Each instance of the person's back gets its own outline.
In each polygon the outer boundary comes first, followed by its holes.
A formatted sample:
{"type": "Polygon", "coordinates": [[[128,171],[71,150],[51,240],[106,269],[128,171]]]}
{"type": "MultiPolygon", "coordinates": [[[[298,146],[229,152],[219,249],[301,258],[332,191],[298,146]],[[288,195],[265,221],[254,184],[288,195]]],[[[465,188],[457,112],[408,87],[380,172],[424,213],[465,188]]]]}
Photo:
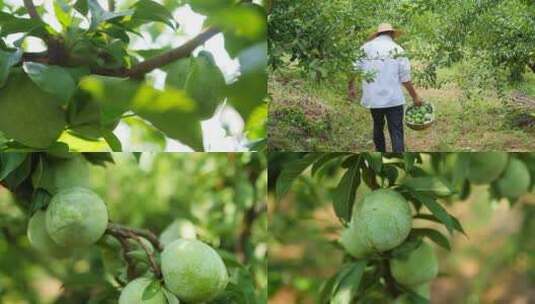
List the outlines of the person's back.
{"type": "Polygon", "coordinates": [[[405,99],[401,87],[404,82],[410,81],[410,65],[408,59],[403,55],[404,51],[389,35],[380,35],[363,45],[362,50],[364,51],[365,57],[358,62],[358,67],[365,72],[373,74],[373,81],[369,82],[363,79],[362,90],[362,105],[367,108],[382,108],[398,106],[405,104],[405,99]]]}
{"type": "MultiPolygon", "coordinates": [[[[393,38],[398,36],[402,33],[394,29],[389,23],[379,24],[377,31],[370,36],[370,41],[361,46],[365,56],[356,62],[357,68],[366,75],[372,77],[363,77],[362,86],[362,105],[370,110],[373,121],[373,139],[377,151],[386,152],[384,129],[386,119],[391,139],[393,152],[401,152],[405,151],[404,142],[403,119],[404,112],[403,107],[405,100],[401,87],[403,86],[407,89],[417,106],[422,104],[412,84],[410,74],[410,64],[401,47],[395,43],[393,38]]],[[[354,84],[355,77],[351,77],[348,86],[349,98],[352,100],[356,94],[354,84]]]]}

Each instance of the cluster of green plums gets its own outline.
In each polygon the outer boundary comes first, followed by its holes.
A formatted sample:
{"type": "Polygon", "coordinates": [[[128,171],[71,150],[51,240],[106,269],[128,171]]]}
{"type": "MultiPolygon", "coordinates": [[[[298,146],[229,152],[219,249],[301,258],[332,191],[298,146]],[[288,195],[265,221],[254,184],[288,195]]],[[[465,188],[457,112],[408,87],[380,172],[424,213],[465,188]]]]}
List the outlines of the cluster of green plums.
{"type": "Polygon", "coordinates": [[[500,195],[510,199],[515,199],[529,192],[532,180],[530,172],[528,167],[524,161],[511,154],[504,152],[478,152],[476,153],[470,153],[469,165],[467,169],[467,179],[473,184],[479,185],[484,184],[493,184],[500,195]]]}
{"type": "MultiPolygon", "coordinates": [[[[347,252],[355,258],[366,258],[392,249],[402,244],[407,238],[412,228],[412,216],[410,204],[403,196],[394,190],[386,189],[379,189],[366,194],[354,207],[352,217],[348,227],[342,232],[340,242],[347,252]]],[[[417,247],[406,255],[390,259],[390,267],[392,275],[398,283],[420,294],[425,297],[429,296],[429,283],[438,273],[438,260],[431,246],[422,240],[417,247]]]]}
{"type": "MultiPolygon", "coordinates": [[[[59,258],[65,258],[96,244],[104,235],[108,225],[108,211],[106,205],[99,195],[89,189],[89,170],[87,162],[81,155],[74,155],[66,159],[50,158],[41,170],[32,176],[33,186],[46,190],[53,196],[46,209],[35,212],[29,221],[27,235],[31,246],[43,254],[59,258]]],[[[227,270],[221,257],[212,247],[196,239],[194,233],[186,233],[186,238],[182,238],[173,231],[183,228],[183,223],[175,222],[161,235],[160,240],[164,246],[161,256],[161,270],[165,289],[169,291],[181,301],[188,303],[201,303],[213,299],[224,290],[229,280],[227,270]]],[[[119,300],[120,304],[132,304],[139,303],[162,304],[168,303],[166,296],[162,291],[153,296],[149,301],[142,301],[143,291],[154,279],[149,276],[142,276],[128,283],[121,293],[119,300]]],[[[148,248],[153,249],[151,243],[142,238],[148,248]]]]}
{"type": "Polygon", "coordinates": [[[420,106],[412,106],[407,109],[406,114],[406,121],[411,124],[416,125],[422,125],[433,121],[433,108],[431,104],[427,103],[420,106]]]}
{"type": "MultiPolygon", "coordinates": [[[[348,226],[341,234],[340,243],[350,255],[358,259],[367,258],[392,249],[402,244],[407,238],[412,228],[412,212],[409,202],[397,191],[390,189],[380,189],[365,194],[360,201],[355,204],[352,216],[348,226]]],[[[465,179],[474,185],[491,184],[501,197],[515,199],[529,192],[532,182],[529,169],[524,161],[513,154],[502,152],[480,152],[463,155],[453,154],[446,161],[449,167],[450,175],[453,167],[462,166],[466,173],[465,179]]],[[[439,273],[438,261],[432,247],[424,241],[420,241],[417,247],[404,256],[391,258],[389,262],[392,275],[398,283],[416,292],[425,297],[429,297],[429,282],[439,273]]],[[[397,299],[397,303],[404,303],[408,300],[406,295],[397,299]]]]}

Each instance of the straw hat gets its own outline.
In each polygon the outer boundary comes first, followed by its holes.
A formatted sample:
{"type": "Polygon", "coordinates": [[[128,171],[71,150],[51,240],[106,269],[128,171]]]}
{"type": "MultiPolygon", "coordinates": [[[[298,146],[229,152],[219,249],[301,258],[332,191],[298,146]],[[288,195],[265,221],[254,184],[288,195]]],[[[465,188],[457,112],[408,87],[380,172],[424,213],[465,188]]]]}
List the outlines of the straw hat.
{"type": "Polygon", "coordinates": [[[396,30],[391,24],[387,23],[383,23],[379,25],[377,31],[370,35],[369,39],[371,40],[372,39],[376,37],[381,33],[388,32],[393,32],[394,34],[394,38],[400,37],[399,36],[403,33],[399,30],[396,30]]]}

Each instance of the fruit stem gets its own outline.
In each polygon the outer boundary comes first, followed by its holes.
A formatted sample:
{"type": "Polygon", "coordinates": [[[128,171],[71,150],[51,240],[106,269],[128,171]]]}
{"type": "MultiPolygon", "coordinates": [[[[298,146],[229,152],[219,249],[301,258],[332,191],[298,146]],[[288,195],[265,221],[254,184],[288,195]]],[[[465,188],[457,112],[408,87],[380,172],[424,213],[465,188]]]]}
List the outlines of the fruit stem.
{"type": "Polygon", "coordinates": [[[160,242],[155,234],[148,230],[141,229],[130,227],[125,226],[113,223],[108,223],[108,231],[113,231],[119,233],[123,235],[123,237],[130,238],[134,235],[140,236],[148,240],[157,250],[161,252],[163,250],[163,246],[160,242]]]}
{"type": "Polygon", "coordinates": [[[152,270],[158,279],[161,279],[162,277],[161,269],[160,268],[156,262],[155,258],[153,253],[151,253],[145,244],[144,244],[139,236],[132,233],[132,238],[133,238],[138,242],[145,252],[149,260],[152,270]]]}

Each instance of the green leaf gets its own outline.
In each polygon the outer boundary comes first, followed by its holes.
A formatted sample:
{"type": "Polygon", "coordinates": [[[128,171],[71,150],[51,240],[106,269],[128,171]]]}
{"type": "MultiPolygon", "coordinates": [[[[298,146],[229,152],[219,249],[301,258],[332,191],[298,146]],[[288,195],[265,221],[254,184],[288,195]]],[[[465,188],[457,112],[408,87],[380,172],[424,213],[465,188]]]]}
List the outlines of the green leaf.
{"type": "Polygon", "coordinates": [[[313,164],[311,171],[312,176],[315,176],[318,171],[326,164],[333,159],[341,157],[347,154],[348,153],[338,152],[335,152],[331,153],[324,153],[320,159],[313,164]]]}
{"type": "Polygon", "coordinates": [[[91,139],[83,137],[78,136],[78,135],[68,131],[63,132],[58,141],[67,145],[68,145],[70,152],[82,152],[86,151],[105,152],[110,151],[110,148],[104,139],[91,139]]]}
{"type": "Polygon", "coordinates": [[[188,57],[174,62],[166,67],[165,70],[167,73],[166,81],[166,85],[172,86],[178,89],[184,89],[189,74],[191,70],[191,63],[192,59],[188,57]]]}
{"type": "Polygon", "coordinates": [[[108,163],[114,164],[115,163],[113,157],[111,153],[106,153],[91,152],[87,153],[83,153],[83,155],[87,161],[88,161],[94,165],[100,166],[104,166],[108,163]]]}
{"type": "Polygon", "coordinates": [[[100,103],[101,107],[101,120],[103,125],[113,123],[123,115],[126,111],[130,109],[133,98],[135,97],[141,85],[140,82],[130,80],[111,77],[98,76],[92,75],[82,79],[79,87],[89,94],[94,101],[100,103]]]}
{"type": "Polygon", "coordinates": [[[176,296],[172,293],[166,289],[164,288],[162,288],[162,290],[167,300],[167,304],[180,304],[180,302],[176,296]]]}
{"type": "Polygon", "coordinates": [[[339,284],[334,283],[335,287],[334,292],[330,304],[350,304],[355,296],[359,288],[361,280],[363,276],[366,264],[366,261],[362,260],[357,262],[352,263],[347,266],[348,271],[340,275],[339,284]]]}
{"type": "Polygon", "coordinates": [[[159,282],[160,281],[154,280],[144,289],[142,296],[142,301],[147,301],[153,298],[161,291],[162,287],[159,282]]]}
{"type": "Polygon", "coordinates": [[[338,185],[334,191],[333,196],[333,203],[335,212],[337,216],[345,222],[349,221],[351,217],[351,212],[355,201],[356,193],[357,189],[360,184],[360,164],[361,160],[359,156],[358,158],[354,159],[352,163],[342,178],[338,185]]]}
{"type": "Polygon", "coordinates": [[[90,29],[96,29],[101,23],[118,18],[127,16],[131,16],[134,12],[133,10],[128,10],[121,12],[110,12],[103,9],[100,5],[97,0],[87,0],[88,2],[89,11],[91,12],[91,18],[90,29]]]}
{"type": "Polygon", "coordinates": [[[106,130],[102,132],[102,134],[104,138],[114,153],[115,152],[122,152],[122,146],[120,141],[112,131],[106,130]]]}
{"type": "Polygon", "coordinates": [[[36,189],[31,199],[31,204],[30,213],[32,214],[38,210],[41,209],[45,208],[49,203],[52,197],[46,190],[42,189],[36,189]]]}
{"type": "Polygon", "coordinates": [[[378,152],[372,152],[364,154],[364,156],[370,168],[376,173],[378,173],[382,171],[383,163],[382,157],[383,157],[382,153],[378,152]]]}
{"type": "Polygon", "coordinates": [[[452,250],[448,240],[443,234],[436,230],[428,228],[413,228],[411,231],[411,235],[416,236],[423,236],[427,237],[437,244],[438,245],[448,250],[452,250]]]}
{"type": "Polygon", "coordinates": [[[133,7],[135,11],[132,17],[132,21],[143,21],[140,23],[144,23],[152,21],[159,22],[163,22],[174,30],[176,26],[173,16],[169,10],[160,4],[153,1],[147,0],[140,0],[135,3],[133,7]]]}
{"type": "Polygon", "coordinates": [[[0,89],[4,86],[6,82],[10,72],[11,68],[15,65],[20,61],[22,56],[22,51],[18,50],[14,52],[8,52],[1,50],[0,51],[0,89]]]}
{"type": "Polygon", "coordinates": [[[286,195],[295,179],[305,171],[311,164],[323,155],[320,153],[311,153],[306,155],[302,158],[294,161],[290,163],[285,164],[283,169],[277,179],[276,184],[276,196],[278,200],[282,199],[286,195]]]}
{"type": "Polygon", "coordinates": [[[267,43],[260,43],[240,53],[239,58],[241,75],[236,81],[228,86],[227,93],[229,102],[240,114],[246,120],[254,109],[258,106],[262,104],[267,95],[267,73],[266,69],[267,63],[267,43]]]}
{"type": "Polygon", "coordinates": [[[235,6],[214,12],[207,20],[206,24],[210,26],[215,26],[223,31],[225,38],[225,47],[231,57],[236,57],[241,51],[258,43],[266,42],[267,38],[267,26],[265,10],[260,6],[256,4],[251,4],[247,3],[239,6],[235,6]]]}
{"type": "Polygon", "coordinates": [[[34,62],[25,62],[23,65],[24,70],[34,83],[38,86],[45,92],[52,94],[58,98],[57,104],[63,106],[67,104],[73,95],[76,89],[76,84],[70,73],[65,68],[58,66],[47,65],[34,62]]]}
{"type": "Polygon", "coordinates": [[[88,11],[88,0],[77,0],[75,4],[74,3],[74,8],[83,15],[87,15],[88,11]]]}
{"type": "Polygon", "coordinates": [[[405,169],[408,172],[410,172],[414,166],[416,159],[416,155],[412,153],[403,153],[403,157],[405,169]]]}
{"type": "Polygon", "coordinates": [[[56,141],[60,135],[66,124],[65,114],[63,110],[58,106],[57,97],[42,91],[21,69],[13,69],[11,74],[4,88],[0,89],[0,131],[4,133],[6,137],[11,138],[29,147],[38,148],[46,148],[56,141]]]}
{"type": "Polygon", "coordinates": [[[319,303],[322,304],[329,304],[331,299],[331,295],[333,292],[332,290],[336,281],[337,277],[336,275],[335,275],[323,283],[320,289],[319,303]]]}
{"type": "MultiPolygon", "coordinates": [[[[431,221],[439,223],[441,223],[441,221],[433,215],[431,214],[421,214],[421,213],[414,216],[415,219],[422,219],[431,221]]],[[[450,216],[453,221],[455,230],[456,230],[464,234],[465,235],[467,235],[462,226],[459,220],[455,217],[450,215],[450,216]]]]}
{"type": "Polygon", "coordinates": [[[225,85],[226,85],[224,77],[222,73],[215,63],[212,54],[202,50],[197,57],[192,59],[189,73],[185,85],[185,89],[187,93],[197,104],[198,113],[203,120],[211,117],[219,104],[223,101],[225,85]]]}
{"type": "Polygon", "coordinates": [[[136,114],[152,123],[157,128],[163,132],[169,137],[176,139],[198,151],[203,151],[202,133],[200,119],[197,113],[195,102],[188,97],[184,90],[168,89],[164,91],[160,91],[148,86],[142,86],[135,96],[132,104],[132,108],[136,114]]]}
{"type": "Polygon", "coordinates": [[[201,14],[209,14],[214,12],[215,11],[220,10],[233,4],[234,0],[216,0],[218,1],[210,0],[186,0],[186,3],[190,5],[192,9],[193,10],[201,14]]]}
{"type": "Polygon", "coordinates": [[[20,166],[25,160],[28,154],[24,153],[0,153],[0,181],[2,180],[20,166]]]}
{"type": "Polygon", "coordinates": [[[411,192],[410,195],[427,207],[435,217],[441,221],[446,227],[451,234],[455,227],[455,226],[451,216],[447,212],[434,198],[429,195],[421,193],[415,192],[411,192]]]}
{"type": "Polygon", "coordinates": [[[452,195],[453,191],[444,179],[436,176],[427,176],[425,177],[410,177],[403,181],[401,185],[405,186],[409,188],[413,191],[418,192],[432,193],[440,197],[446,197],[452,195]]]}
{"type": "Polygon", "coordinates": [[[54,12],[59,23],[65,28],[69,27],[72,23],[72,17],[71,13],[72,9],[64,0],[55,0],[53,4],[54,12]]]}
{"type": "Polygon", "coordinates": [[[11,14],[4,12],[0,12],[0,36],[6,36],[10,34],[19,33],[30,33],[38,37],[44,38],[49,32],[49,28],[41,20],[25,18],[18,18],[11,14]]]}
{"type": "Polygon", "coordinates": [[[21,165],[19,166],[8,175],[4,180],[10,189],[15,189],[25,180],[29,177],[31,173],[32,165],[31,157],[27,157],[21,165]]]}

